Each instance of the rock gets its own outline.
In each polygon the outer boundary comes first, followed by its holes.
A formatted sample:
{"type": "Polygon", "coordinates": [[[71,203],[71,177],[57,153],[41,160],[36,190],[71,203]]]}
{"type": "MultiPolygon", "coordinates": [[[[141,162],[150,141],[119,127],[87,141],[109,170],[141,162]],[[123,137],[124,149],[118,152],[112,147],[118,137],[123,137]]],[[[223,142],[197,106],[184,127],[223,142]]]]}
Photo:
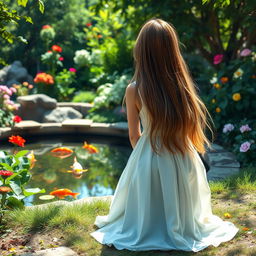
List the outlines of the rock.
{"type": "Polygon", "coordinates": [[[43,117],[43,122],[51,122],[60,123],[68,119],[80,119],[82,118],[82,114],[76,110],[70,107],[58,107],[53,110],[49,111],[46,112],[44,118],[43,117]]]}
{"type": "Polygon", "coordinates": [[[18,256],[78,256],[78,254],[71,249],[63,246],[63,247],[52,248],[43,250],[37,251],[33,253],[26,253],[18,256]]]}
{"type": "Polygon", "coordinates": [[[19,110],[15,113],[20,116],[21,116],[23,120],[33,120],[38,122],[42,122],[44,118],[45,112],[56,108],[57,104],[57,102],[55,99],[43,94],[35,94],[33,95],[21,96],[17,98],[17,100],[20,104],[19,110]]]}
{"type": "Polygon", "coordinates": [[[0,82],[10,87],[11,86],[14,84],[18,84],[23,82],[26,81],[30,83],[33,83],[33,78],[30,74],[29,76],[27,69],[23,67],[21,62],[19,61],[15,61],[9,66],[5,67],[1,70],[0,71],[0,82]]]}
{"type": "Polygon", "coordinates": [[[3,84],[5,83],[7,76],[9,70],[11,66],[5,66],[4,68],[0,70],[0,83],[3,84]]]}

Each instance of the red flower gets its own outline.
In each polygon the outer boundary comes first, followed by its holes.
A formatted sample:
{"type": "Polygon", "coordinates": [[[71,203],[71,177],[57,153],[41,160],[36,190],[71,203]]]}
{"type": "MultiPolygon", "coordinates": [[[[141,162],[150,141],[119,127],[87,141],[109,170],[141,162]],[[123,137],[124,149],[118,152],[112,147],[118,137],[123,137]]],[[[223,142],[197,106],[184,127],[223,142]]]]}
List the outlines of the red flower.
{"type": "Polygon", "coordinates": [[[17,145],[21,147],[24,147],[24,142],[25,144],[26,140],[22,138],[23,137],[17,135],[17,136],[12,135],[12,136],[9,137],[9,142],[10,142],[17,145]]]}
{"type": "Polygon", "coordinates": [[[46,25],[42,26],[42,29],[46,29],[53,28],[49,25],[46,25]]]}
{"type": "Polygon", "coordinates": [[[47,50],[47,53],[51,53],[53,52],[49,50],[48,52],[47,50]]]}
{"type": "Polygon", "coordinates": [[[18,123],[22,121],[22,118],[19,116],[17,115],[13,117],[13,122],[18,123]]]}
{"type": "Polygon", "coordinates": [[[74,72],[74,74],[77,70],[74,68],[69,68],[70,73],[71,72],[74,72]]]}
{"type": "Polygon", "coordinates": [[[88,27],[92,26],[92,23],[86,23],[87,28],[88,27]]]}
{"type": "Polygon", "coordinates": [[[62,52],[62,48],[61,47],[57,45],[53,45],[52,48],[53,51],[61,53],[59,52],[62,52]]]}
{"type": "Polygon", "coordinates": [[[62,61],[64,60],[64,57],[59,57],[59,60],[62,61]]]}
{"type": "Polygon", "coordinates": [[[4,170],[0,170],[0,175],[6,177],[13,175],[13,172],[4,170]]]}
{"type": "Polygon", "coordinates": [[[13,190],[9,187],[5,186],[1,186],[0,189],[0,194],[8,193],[9,192],[13,190]]]}

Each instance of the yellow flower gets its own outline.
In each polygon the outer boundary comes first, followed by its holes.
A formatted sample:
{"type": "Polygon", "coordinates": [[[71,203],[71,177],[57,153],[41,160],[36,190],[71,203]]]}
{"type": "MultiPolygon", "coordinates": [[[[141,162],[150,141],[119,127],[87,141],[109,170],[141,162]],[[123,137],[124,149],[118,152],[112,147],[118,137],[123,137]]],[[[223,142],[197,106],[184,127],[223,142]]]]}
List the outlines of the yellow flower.
{"type": "Polygon", "coordinates": [[[224,217],[227,218],[231,218],[232,216],[232,215],[228,213],[224,213],[224,217]]]}
{"type": "Polygon", "coordinates": [[[221,112],[221,110],[218,106],[215,110],[217,113],[221,112]]]}
{"type": "Polygon", "coordinates": [[[216,100],[214,99],[213,98],[211,102],[213,103],[216,103],[216,100]]]}
{"type": "Polygon", "coordinates": [[[237,93],[233,94],[232,98],[234,101],[238,101],[241,100],[241,94],[240,93],[237,93]]]}
{"type": "Polygon", "coordinates": [[[213,86],[217,89],[221,88],[220,84],[218,83],[214,83],[213,86]]]}

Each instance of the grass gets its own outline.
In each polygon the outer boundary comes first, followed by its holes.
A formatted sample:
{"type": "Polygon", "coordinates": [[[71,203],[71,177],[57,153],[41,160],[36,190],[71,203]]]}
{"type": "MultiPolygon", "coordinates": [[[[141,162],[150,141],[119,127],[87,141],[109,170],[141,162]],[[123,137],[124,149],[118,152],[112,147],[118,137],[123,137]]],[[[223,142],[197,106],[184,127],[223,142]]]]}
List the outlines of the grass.
{"type": "MultiPolygon", "coordinates": [[[[125,250],[119,251],[111,247],[101,245],[88,234],[97,228],[93,224],[96,215],[104,215],[108,213],[109,207],[109,202],[97,201],[96,202],[79,205],[64,205],[59,206],[50,204],[47,208],[27,208],[24,210],[16,210],[12,212],[7,216],[7,228],[20,230],[26,234],[41,235],[40,242],[45,239],[44,248],[51,247],[51,243],[47,242],[46,235],[53,234],[62,239],[62,244],[72,248],[81,255],[92,256],[187,256],[194,255],[195,253],[191,252],[174,251],[164,252],[157,251],[141,252],[133,252],[125,250]]],[[[209,183],[212,193],[212,207],[213,213],[224,219],[224,213],[232,214],[229,220],[239,227],[239,231],[233,240],[221,244],[218,248],[211,246],[202,251],[196,253],[197,256],[211,256],[215,255],[220,256],[236,256],[244,255],[249,256],[256,255],[255,239],[256,237],[256,218],[255,214],[256,208],[256,170],[252,168],[250,169],[242,169],[239,174],[223,181],[209,183]],[[247,227],[249,230],[242,230],[247,227]]]]}

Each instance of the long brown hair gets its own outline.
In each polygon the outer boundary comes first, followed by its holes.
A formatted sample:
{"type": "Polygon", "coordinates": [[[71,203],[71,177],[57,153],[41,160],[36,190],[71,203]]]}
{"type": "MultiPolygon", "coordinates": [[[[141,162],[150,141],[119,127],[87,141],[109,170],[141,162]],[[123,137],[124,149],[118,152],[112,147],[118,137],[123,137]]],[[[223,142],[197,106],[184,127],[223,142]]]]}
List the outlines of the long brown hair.
{"type": "Polygon", "coordinates": [[[210,116],[204,104],[200,99],[197,93],[195,84],[193,82],[186,64],[180,52],[178,37],[173,26],[160,19],[152,19],[145,23],[138,35],[134,49],[135,73],[132,81],[136,81],[137,88],[141,93],[143,101],[149,115],[150,127],[150,141],[154,152],[159,153],[163,146],[170,152],[174,153],[179,152],[183,154],[191,150],[191,141],[197,151],[201,153],[205,153],[205,146],[210,144],[205,134],[205,128],[207,127],[211,130],[207,120],[207,115],[210,116]],[[158,142],[160,137],[160,147],[158,142]]]}

